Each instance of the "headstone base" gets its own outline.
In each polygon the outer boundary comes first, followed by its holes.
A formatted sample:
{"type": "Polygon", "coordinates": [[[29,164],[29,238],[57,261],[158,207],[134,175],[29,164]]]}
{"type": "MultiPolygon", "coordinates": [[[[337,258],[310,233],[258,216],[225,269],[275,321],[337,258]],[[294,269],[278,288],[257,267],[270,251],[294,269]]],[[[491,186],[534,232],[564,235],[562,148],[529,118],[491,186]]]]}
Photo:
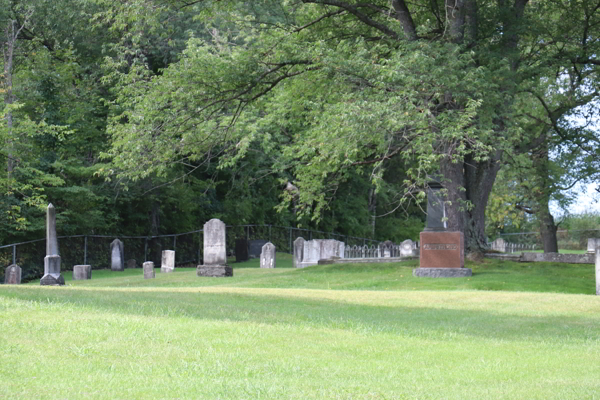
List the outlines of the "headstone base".
{"type": "Polygon", "coordinates": [[[472,270],[469,268],[415,268],[413,271],[413,276],[418,277],[441,278],[466,277],[472,276],[472,270]]]}
{"type": "Polygon", "coordinates": [[[48,285],[51,286],[55,286],[64,285],[65,283],[64,278],[61,274],[57,274],[51,273],[53,274],[47,274],[42,277],[40,281],[40,285],[44,286],[48,285]]]}
{"type": "Polygon", "coordinates": [[[86,280],[91,279],[92,271],[91,265],[75,265],[73,268],[73,280],[86,280]]]}
{"type": "Polygon", "coordinates": [[[203,265],[197,265],[197,276],[216,277],[233,277],[233,268],[227,265],[215,265],[211,266],[203,265]]]}
{"type": "Polygon", "coordinates": [[[166,267],[168,266],[162,266],[161,264],[160,272],[163,273],[169,273],[174,271],[174,268],[166,267]]]}

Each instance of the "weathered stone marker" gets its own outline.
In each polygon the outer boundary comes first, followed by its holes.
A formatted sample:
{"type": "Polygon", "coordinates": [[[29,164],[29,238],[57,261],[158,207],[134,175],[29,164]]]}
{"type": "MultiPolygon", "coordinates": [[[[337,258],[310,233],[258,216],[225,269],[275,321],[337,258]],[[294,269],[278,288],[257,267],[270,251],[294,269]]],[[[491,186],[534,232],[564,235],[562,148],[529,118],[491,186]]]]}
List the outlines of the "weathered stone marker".
{"type": "Polygon", "coordinates": [[[226,228],[224,223],[218,219],[212,219],[204,224],[203,235],[204,233],[204,245],[203,243],[204,254],[203,265],[197,265],[197,276],[224,277],[233,276],[233,269],[226,262],[226,228]]]}
{"type": "Polygon", "coordinates": [[[420,277],[463,277],[472,275],[472,270],[468,268],[464,268],[464,238],[462,232],[454,232],[446,230],[445,214],[445,209],[442,197],[440,194],[441,184],[437,182],[431,182],[428,191],[427,214],[427,225],[424,231],[420,233],[420,267],[413,270],[413,275],[420,277]]]}
{"type": "Polygon", "coordinates": [[[305,241],[306,240],[301,237],[299,237],[294,241],[293,246],[293,267],[296,268],[301,268],[301,264],[304,258],[304,245],[305,241]]]}
{"type": "Polygon", "coordinates": [[[400,244],[400,256],[403,257],[410,257],[415,256],[416,252],[415,251],[415,243],[411,239],[407,239],[400,244]]]}
{"type": "Polygon", "coordinates": [[[163,250],[162,252],[161,267],[161,273],[166,273],[173,272],[175,268],[175,251],[171,250],[163,250]]]}
{"type": "Polygon", "coordinates": [[[22,269],[17,265],[16,264],[12,264],[5,269],[5,279],[4,283],[7,284],[20,284],[21,282],[22,269]]]}
{"type": "Polygon", "coordinates": [[[65,285],[64,277],[60,274],[61,264],[61,259],[59,255],[58,244],[56,232],[56,214],[54,206],[50,203],[47,208],[47,221],[46,226],[47,230],[46,251],[46,256],[44,259],[44,275],[40,281],[40,285],[65,285]]]}
{"type": "Polygon", "coordinates": [[[150,261],[143,263],[143,271],[144,279],[150,279],[155,278],[154,263],[150,261]]]}
{"type": "Polygon", "coordinates": [[[587,247],[587,253],[594,254],[595,254],[596,249],[600,244],[600,238],[588,238],[587,247]]]}
{"type": "Polygon", "coordinates": [[[393,252],[394,248],[394,244],[393,242],[388,240],[381,243],[379,247],[380,249],[380,257],[388,258],[392,257],[393,252]]]}
{"type": "Polygon", "coordinates": [[[260,258],[260,268],[275,268],[276,264],[276,247],[272,243],[268,242],[262,247],[260,258]]]}
{"type": "Polygon", "coordinates": [[[595,254],[595,265],[596,285],[596,295],[600,295],[600,247],[596,247],[595,254]]]}
{"type": "Polygon", "coordinates": [[[126,263],[128,269],[132,268],[136,268],[137,267],[137,263],[135,259],[128,259],[126,263]]]}
{"type": "Polygon", "coordinates": [[[91,279],[92,272],[92,268],[91,265],[75,265],[73,268],[73,280],[86,280],[91,279]]]}
{"type": "Polygon", "coordinates": [[[123,242],[116,238],[110,245],[111,253],[111,271],[124,271],[124,249],[123,242]]]}

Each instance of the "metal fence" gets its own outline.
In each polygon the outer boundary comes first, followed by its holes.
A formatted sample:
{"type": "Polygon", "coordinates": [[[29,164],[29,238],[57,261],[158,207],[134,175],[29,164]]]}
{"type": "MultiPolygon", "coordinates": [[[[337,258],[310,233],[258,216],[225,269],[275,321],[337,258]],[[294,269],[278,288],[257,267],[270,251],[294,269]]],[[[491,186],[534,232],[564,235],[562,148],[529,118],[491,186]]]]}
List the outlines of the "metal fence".
{"type": "MultiPolygon", "coordinates": [[[[558,250],[570,250],[587,251],[587,243],[589,238],[600,238],[600,229],[589,229],[585,230],[558,230],[557,234],[558,250]]],[[[535,249],[543,249],[543,244],[539,232],[521,232],[519,233],[514,233],[500,234],[499,237],[519,248],[517,251],[521,251],[535,249]]]]}
{"type": "MultiPolygon", "coordinates": [[[[145,261],[153,261],[159,266],[162,250],[176,250],[176,265],[195,265],[201,262],[203,255],[203,229],[194,231],[174,234],[153,236],[124,236],[90,235],[58,236],[62,270],[72,270],[73,266],[81,264],[90,265],[95,269],[110,268],[110,244],[116,237],[123,242],[125,260],[135,259],[138,267],[145,261]]],[[[228,256],[235,256],[235,239],[244,238],[248,240],[267,240],[274,244],[279,252],[293,253],[293,240],[300,236],[307,240],[316,239],[337,239],[349,245],[379,244],[379,241],[330,232],[274,225],[237,225],[226,227],[226,251],[228,256]]],[[[43,276],[43,262],[46,250],[45,238],[36,240],[0,246],[0,263],[4,266],[17,263],[23,270],[23,282],[43,276]]],[[[0,268],[0,277],[3,281],[4,268],[0,268]]]]}

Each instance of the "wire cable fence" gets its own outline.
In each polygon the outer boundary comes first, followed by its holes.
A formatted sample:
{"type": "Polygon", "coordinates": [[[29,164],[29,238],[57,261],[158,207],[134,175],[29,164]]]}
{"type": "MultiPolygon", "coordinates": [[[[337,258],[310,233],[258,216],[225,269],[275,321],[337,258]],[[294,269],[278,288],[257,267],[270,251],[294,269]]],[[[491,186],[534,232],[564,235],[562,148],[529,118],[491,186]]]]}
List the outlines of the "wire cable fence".
{"type": "MultiPolygon", "coordinates": [[[[157,267],[160,266],[162,250],[175,250],[175,261],[177,266],[195,266],[202,263],[203,255],[203,229],[194,231],[174,234],[150,236],[71,235],[73,236],[58,236],[62,270],[72,270],[74,265],[91,265],[93,269],[101,269],[110,268],[111,263],[110,244],[116,237],[123,242],[125,265],[139,267],[146,261],[153,261],[157,267]]],[[[299,236],[307,240],[316,239],[336,239],[344,242],[348,245],[358,245],[377,244],[381,241],[330,232],[274,225],[238,225],[226,227],[226,252],[229,257],[235,256],[235,239],[258,240],[269,241],[275,245],[278,252],[293,253],[293,241],[299,236]]],[[[46,254],[46,238],[0,246],[0,261],[4,267],[13,264],[19,265],[22,269],[22,278],[23,282],[39,278],[43,275],[44,258],[46,254]]],[[[4,268],[0,268],[0,278],[3,283],[4,268]]]]}

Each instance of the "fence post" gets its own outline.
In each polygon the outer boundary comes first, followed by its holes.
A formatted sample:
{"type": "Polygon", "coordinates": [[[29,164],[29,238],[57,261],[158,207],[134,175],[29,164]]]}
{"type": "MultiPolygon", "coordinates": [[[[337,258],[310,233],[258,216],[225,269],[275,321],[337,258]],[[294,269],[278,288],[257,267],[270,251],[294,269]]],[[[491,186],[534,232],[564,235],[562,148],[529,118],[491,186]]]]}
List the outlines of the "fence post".
{"type": "Polygon", "coordinates": [[[145,244],[144,257],[144,262],[148,261],[147,260],[148,243],[148,239],[146,236],[145,240],[145,244]]]}
{"type": "Polygon", "coordinates": [[[250,231],[249,227],[250,229],[249,225],[245,227],[247,228],[246,231],[246,238],[248,242],[249,240],[249,229],[250,231]]]}
{"type": "Polygon", "coordinates": [[[16,245],[13,245],[13,265],[16,264],[16,245]]]}
{"type": "Polygon", "coordinates": [[[273,243],[272,242],[272,240],[271,229],[272,225],[270,223],[269,225],[269,242],[273,243]]]}
{"type": "Polygon", "coordinates": [[[84,265],[87,265],[87,236],[84,236],[84,265]]]}
{"type": "Polygon", "coordinates": [[[292,241],[292,229],[290,226],[289,231],[289,250],[290,254],[293,254],[292,241]]]}
{"type": "Polygon", "coordinates": [[[178,237],[174,236],[173,237],[173,251],[177,250],[176,249],[176,238],[178,237]]]}

